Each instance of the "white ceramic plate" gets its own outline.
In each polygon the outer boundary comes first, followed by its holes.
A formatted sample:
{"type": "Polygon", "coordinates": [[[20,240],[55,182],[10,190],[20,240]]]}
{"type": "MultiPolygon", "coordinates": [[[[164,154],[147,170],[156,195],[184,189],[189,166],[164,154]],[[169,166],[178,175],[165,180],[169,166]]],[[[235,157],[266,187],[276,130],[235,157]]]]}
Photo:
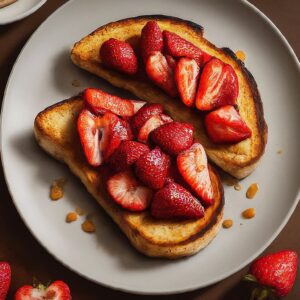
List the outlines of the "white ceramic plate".
{"type": "Polygon", "coordinates": [[[38,29],[24,48],[15,65],[7,87],[3,106],[2,135],[2,158],[8,185],[16,206],[24,221],[43,246],[66,266],[87,278],[110,287],[137,293],[158,294],[181,292],[203,287],[218,281],[239,270],[263,251],[274,239],[287,222],[299,199],[299,171],[300,167],[299,144],[300,87],[299,82],[299,65],[293,52],[277,29],[261,13],[244,1],[177,0],[163,1],[114,0],[108,1],[91,0],[87,1],[74,0],[69,2],[56,12],[38,29]],[[101,25],[111,21],[144,14],[166,14],[190,20],[205,26],[205,37],[219,46],[228,46],[234,50],[243,49],[247,55],[246,64],[257,80],[265,108],[265,115],[269,128],[269,139],[266,152],[256,171],[242,182],[243,189],[239,192],[225,186],[226,195],[225,217],[234,219],[234,227],[229,230],[222,230],[213,242],[204,250],[192,257],[175,261],[147,258],[137,253],[114,224],[97,206],[79,182],[70,173],[67,168],[46,155],[34,142],[32,128],[35,115],[47,106],[75,94],[84,87],[96,86],[115,91],[102,81],[72,65],[69,58],[69,50],[75,42],[101,25]],[[79,206],[89,212],[93,212],[97,227],[97,234],[89,235],[80,230],[81,221],[70,224],[65,224],[65,214],[79,206]],[[59,177],[69,178],[64,199],[57,202],[51,202],[48,197],[50,182],[59,177]],[[245,190],[253,182],[259,182],[260,190],[255,200],[246,200],[245,190]],[[254,220],[244,221],[239,214],[248,207],[255,207],[258,213],[254,220]],[[81,82],[81,88],[72,87],[71,83],[74,78],[81,82]],[[280,155],[276,154],[279,149],[284,152],[280,155]]]}
{"type": "Polygon", "coordinates": [[[18,0],[18,1],[12,4],[1,9],[0,10],[0,25],[8,24],[13,22],[24,18],[35,12],[38,9],[44,4],[45,4],[47,0],[18,0]]]}

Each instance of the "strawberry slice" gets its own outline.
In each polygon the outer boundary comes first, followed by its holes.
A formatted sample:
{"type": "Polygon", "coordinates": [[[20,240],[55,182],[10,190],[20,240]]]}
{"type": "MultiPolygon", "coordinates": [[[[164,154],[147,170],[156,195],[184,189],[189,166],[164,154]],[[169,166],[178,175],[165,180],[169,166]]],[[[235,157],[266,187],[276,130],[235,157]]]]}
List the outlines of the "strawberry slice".
{"type": "Polygon", "coordinates": [[[152,199],[152,195],[153,193],[151,189],[140,184],[136,179],[133,174],[129,170],[124,172],[118,173],[110,178],[107,182],[107,188],[108,192],[114,201],[120,205],[124,208],[131,211],[140,211],[144,210],[148,208],[152,199]]]}
{"type": "Polygon", "coordinates": [[[196,193],[202,199],[205,204],[209,205],[213,204],[214,200],[213,189],[209,174],[208,166],[207,161],[207,157],[205,151],[203,147],[200,143],[194,143],[189,149],[179,154],[177,158],[177,163],[178,169],[183,178],[196,193]]]}
{"type": "Polygon", "coordinates": [[[200,202],[187,190],[180,185],[173,182],[171,182],[163,188],[156,192],[153,199],[151,207],[151,214],[154,218],[163,219],[181,218],[190,219],[196,219],[204,217],[204,209],[200,202]]]}
{"type": "Polygon", "coordinates": [[[170,164],[170,160],[169,156],[165,154],[157,147],[151,151],[143,155],[136,161],[135,166],[135,172],[137,177],[144,183],[153,189],[158,189],[162,188],[165,182],[170,164]]]}
{"type": "Polygon", "coordinates": [[[194,59],[186,58],[181,58],[178,63],[176,69],[175,74],[176,82],[180,97],[182,101],[186,106],[190,107],[194,106],[197,87],[200,73],[200,69],[197,63],[194,59]]]}
{"type": "Polygon", "coordinates": [[[154,130],[151,134],[151,138],[155,144],[159,146],[165,152],[171,155],[178,155],[182,151],[186,150],[192,145],[193,141],[194,128],[191,124],[187,123],[176,122],[172,122],[161,126],[154,130]]]}
{"type": "Polygon", "coordinates": [[[220,108],[207,114],[205,118],[205,127],[208,135],[211,140],[215,143],[232,143],[239,142],[250,137],[251,137],[252,133],[251,129],[247,125],[233,106],[228,105],[220,108]]]}
{"type": "Polygon", "coordinates": [[[196,97],[196,107],[200,110],[211,110],[224,105],[235,105],[238,96],[239,90],[238,78],[233,68],[229,65],[224,63],[220,60],[216,58],[212,58],[204,67],[200,79],[199,86],[196,97]]]}
{"type": "Polygon", "coordinates": [[[169,55],[165,55],[166,59],[168,64],[174,72],[175,72],[177,64],[177,62],[173,57],[169,55]]]}
{"type": "Polygon", "coordinates": [[[173,121],[169,116],[163,114],[161,115],[155,115],[148,119],[141,128],[138,135],[138,140],[143,143],[147,143],[148,141],[149,134],[154,130],[164,124],[169,123],[173,121]]]}
{"type": "Polygon", "coordinates": [[[87,104],[95,114],[103,114],[108,111],[113,113],[122,117],[130,117],[134,115],[135,111],[134,102],[130,100],[120,98],[120,97],[109,94],[101,90],[93,88],[87,88],[84,92],[83,97],[87,104]]]}
{"type": "Polygon", "coordinates": [[[7,293],[9,289],[11,281],[11,269],[9,263],[0,261],[0,298],[1,300],[5,300],[6,298],[7,293]]]}
{"type": "Polygon", "coordinates": [[[163,47],[163,36],[159,26],[157,22],[155,21],[149,21],[143,28],[141,34],[141,42],[140,40],[141,50],[142,56],[145,63],[150,55],[153,51],[162,51],[163,47]]]}
{"type": "Polygon", "coordinates": [[[138,67],[138,61],[136,56],[132,47],[129,43],[112,38],[108,39],[110,40],[105,41],[102,45],[100,49],[100,57],[103,64],[109,68],[111,68],[123,73],[131,75],[137,73],[138,67]]]}
{"type": "Polygon", "coordinates": [[[176,34],[172,32],[167,31],[163,31],[163,35],[165,48],[166,53],[176,58],[179,57],[186,57],[190,58],[195,59],[198,65],[200,66],[204,64],[211,59],[211,56],[197,47],[193,44],[186,40],[182,38],[176,34]]]}
{"type": "Polygon", "coordinates": [[[23,286],[17,290],[16,294],[15,295],[15,300],[45,300],[43,299],[52,300],[71,300],[71,297],[70,290],[67,284],[62,281],[54,281],[50,286],[46,287],[41,284],[40,284],[36,287],[35,287],[28,285],[23,286]]]}
{"type": "Polygon", "coordinates": [[[151,54],[148,58],[146,64],[146,72],[149,78],[158,86],[162,89],[169,95],[172,97],[177,97],[178,93],[174,77],[174,69],[169,65],[165,56],[161,52],[157,51],[151,54]]]}
{"type": "Polygon", "coordinates": [[[163,113],[163,106],[159,104],[147,104],[138,110],[138,111],[133,117],[131,120],[131,126],[135,134],[139,134],[138,133],[141,128],[145,123],[145,122],[153,116],[155,115],[159,115],[163,113]]]}
{"type": "Polygon", "coordinates": [[[117,149],[112,155],[109,160],[110,161],[110,165],[117,171],[122,171],[126,169],[130,166],[135,163],[140,156],[150,151],[147,145],[134,141],[123,141],[119,147],[117,149]]]}
{"type": "Polygon", "coordinates": [[[109,157],[120,144],[122,140],[127,140],[132,138],[132,135],[129,129],[129,125],[124,121],[120,119],[115,115],[109,112],[106,113],[102,116],[96,116],[86,109],[84,109],[78,117],[77,126],[80,139],[85,155],[89,163],[93,166],[97,166],[101,165],[103,161],[109,157]]]}

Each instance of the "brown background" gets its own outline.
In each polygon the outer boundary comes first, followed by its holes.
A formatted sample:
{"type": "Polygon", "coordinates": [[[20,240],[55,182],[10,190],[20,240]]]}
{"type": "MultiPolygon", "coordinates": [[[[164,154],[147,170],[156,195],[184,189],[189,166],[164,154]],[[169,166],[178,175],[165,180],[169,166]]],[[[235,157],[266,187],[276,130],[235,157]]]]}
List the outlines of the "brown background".
{"type": "MultiPolygon", "coordinates": [[[[127,294],[111,290],[86,280],[65,268],[49,254],[44,249],[32,236],[20,218],[13,204],[4,180],[3,171],[1,166],[0,175],[0,186],[1,190],[0,207],[0,260],[10,261],[12,267],[13,277],[8,299],[12,299],[17,288],[25,284],[31,284],[34,277],[45,283],[50,280],[61,279],[67,282],[71,288],[73,299],[138,299],[142,296],[127,294]]],[[[33,32],[49,14],[66,1],[62,0],[48,0],[44,6],[28,18],[6,26],[0,26],[0,100],[2,98],[7,79],[16,58],[24,44],[33,32]]],[[[261,10],[273,21],[286,37],[299,58],[300,54],[300,0],[252,0],[251,2],[261,10]]],[[[247,285],[239,283],[242,276],[246,273],[248,268],[246,268],[226,279],[210,287],[183,294],[168,296],[143,296],[148,299],[167,299],[238,300],[247,299],[247,285]]],[[[300,241],[299,237],[300,219],[300,207],[298,206],[288,224],[266,252],[270,252],[288,248],[296,250],[300,255],[300,241]]],[[[299,273],[294,288],[286,299],[300,299],[299,273]]]]}

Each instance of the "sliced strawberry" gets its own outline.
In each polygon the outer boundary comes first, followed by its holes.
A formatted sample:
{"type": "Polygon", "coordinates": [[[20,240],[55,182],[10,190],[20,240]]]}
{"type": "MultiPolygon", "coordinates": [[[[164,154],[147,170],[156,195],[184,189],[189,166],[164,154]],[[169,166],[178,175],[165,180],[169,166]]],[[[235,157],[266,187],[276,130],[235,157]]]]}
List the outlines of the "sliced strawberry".
{"type": "Polygon", "coordinates": [[[151,134],[151,138],[155,144],[156,144],[165,152],[171,155],[178,155],[182,151],[186,150],[192,145],[193,141],[194,128],[191,124],[187,123],[176,122],[173,122],[163,125],[154,130],[151,134]]]}
{"type": "Polygon", "coordinates": [[[120,98],[120,97],[109,94],[101,90],[93,88],[87,88],[84,92],[83,97],[86,102],[93,112],[97,114],[103,114],[108,111],[116,114],[122,117],[129,117],[133,116],[135,112],[134,109],[134,103],[130,100],[120,98]]]}
{"type": "Polygon", "coordinates": [[[125,170],[130,166],[135,163],[140,156],[150,151],[147,145],[134,141],[123,141],[119,147],[117,149],[112,155],[109,160],[110,161],[110,165],[117,171],[121,171],[125,170]]]}
{"type": "Polygon", "coordinates": [[[197,88],[199,79],[200,69],[197,63],[194,59],[186,58],[181,58],[178,63],[176,69],[175,74],[176,82],[180,97],[182,101],[186,106],[190,107],[194,107],[196,92],[197,88]]]}
{"type": "Polygon", "coordinates": [[[175,72],[177,64],[177,62],[173,57],[169,55],[165,55],[167,61],[169,66],[171,67],[174,72],[175,72]]]}
{"type": "Polygon", "coordinates": [[[163,35],[165,48],[166,53],[176,58],[182,57],[186,57],[190,58],[195,59],[198,64],[202,65],[208,61],[211,57],[211,56],[197,47],[193,44],[186,40],[182,38],[176,34],[172,32],[167,31],[163,31],[163,35]]]}
{"type": "Polygon", "coordinates": [[[207,157],[205,151],[203,147],[200,143],[194,143],[189,149],[179,154],[177,158],[177,163],[178,169],[183,178],[203,201],[205,204],[209,205],[213,204],[214,200],[213,189],[209,174],[208,166],[207,161],[207,157]]]}
{"type": "Polygon", "coordinates": [[[131,211],[140,211],[144,210],[148,208],[152,199],[152,195],[153,193],[151,189],[142,185],[138,182],[133,174],[129,170],[124,172],[118,173],[110,178],[107,182],[107,186],[108,192],[114,201],[120,205],[124,208],[131,211]]]}
{"type": "Polygon", "coordinates": [[[6,262],[0,262],[0,298],[1,300],[5,300],[6,298],[7,293],[9,289],[11,280],[11,270],[10,265],[6,262]]]}
{"type": "Polygon", "coordinates": [[[204,67],[200,79],[199,86],[196,97],[196,107],[200,110],[211,110],[224,105],[235,105],[238,96],[239,90],[238,78],[233,68],[229,65],[224,63],[220,60],[216,58],[212,58],[204,67]]]}
{"type": "Polygon", "coordinates": [[[94,166],[100,166],[104,160],[107,159],[120,144],[122,140],[129,140],[132,136],[125,121],[121,120],[115,115],[109,112],[106,113],[102,116],[96,116],[86,109],[84,109],[78,117],[77,126],[78,131],[81,143],[86,157],[89,163],[94,166]]]}
{"type": "Polygon", "coordinates": [[[135,170],[137,177],[144,183],[153,189],[158,189],[162,188],[165,182],[170,164],[170,160],[169,156],[165,154],[157,147],[148,153],[141,156],[136,162],[135,166],[135,170]]]}
{"type": "Polygon", "coordinates": [[[18,289],[15,295],[15,300],[45,300],[43,299],[52,300],[71,300],[71,297],[70,290],[67,284],[62,281],[54,281],[50,286],[46,287],[42,285],[41,284],[36,287],[30,286],[31,285],[26,285],[18,289]]]}
{"type": "Polygon", "coordinates": [[[158,24],[156,21],[148,21],[146,25],[143,28],[141,34],[141,50],[143,59],[145,63],[150,55],[153,51],[162,51],[163,47],[163,38],[162,33],[158,24]]]}
{"type": "Polygon", "coordinates": [[[172,97],[177,97],[178,93],[174,77],[174,70],[168,63],[165,56],[161,52],[157,51],[151,54],[148,58],[146,64],[146,72],[149,78],[158,86],[162,89],[169,95],[172,97]]]}
{"type": "Polygon", "coordinates": [[[141,128],[138,135],[138,140],[143,143],[147,143],[148,141],[149,134],[154,130],[164,124],[169,123],[173,121],[169,116],[163,114],[161,115],[155,115],[148,119],[141,128]]]}
{"type": "Polygon", "coordinates": [[[247,125],[233,106],[228,105],[220,108],[207,114],[205,118],[205,127],[208,135],[211,140],[215,143],[235,143],[251,137],[252,133],[251,129],[247,125]]]}
{"type": "Polygon", "coordinates": [[[138,69],[138,63],[137,58],[132,47],[129,43],[112,38],[108,39],[110,40],[105,41],[102,45],[100,49],[100,55],[101,61],[104,65],[108,67],[127,74],[132,75],[136,73],[138,69]]]}
{"type": "Polygon", "coordinates": [[[153,116],[155,115],[159,115],[163,113],[163,106],[159,104],[147,104],[138,110],[138,111],[133,117],[131,121],[131,126],[135,134],[139,134],[138,133],[140,129],[145,123],[145,122],[153,116]]]}
{"type": "Polygon", "coordinates": [[[154,218],[163,219],[181,218],[192,219],[196,219],[204,217],[204,209],[200,202],[187,190],[178,184],[171,182],[161,189],[154,194],[153,201],[151,207],[151,214],[154,218]]]}

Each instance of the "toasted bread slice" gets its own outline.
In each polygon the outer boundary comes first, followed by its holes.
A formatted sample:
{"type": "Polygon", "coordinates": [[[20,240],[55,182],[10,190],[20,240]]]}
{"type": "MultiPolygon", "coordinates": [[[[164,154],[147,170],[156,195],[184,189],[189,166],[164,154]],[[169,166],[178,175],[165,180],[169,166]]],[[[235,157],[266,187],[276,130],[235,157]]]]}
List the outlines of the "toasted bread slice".
{"type": "Polygon", "coordinates": [[[67,164],[74,174],[79,177],[87,189],[104,209],[120,227],[135,248],[146,255],[156,257],[164,257],[172,259],[192,255],[207,245],[216,235],[220,227],[223,213],[224,201],[223,188],[218,176],[214,169],[210,166],[210,174],[215,197],[215,203],[205,211],[205,216],[200,220],[170,221],[154,220],[148,212],[134,213],[124,210],[112,201],[106,192],[102,178],[103,174],[97,169],[90,166],[87,162],[83,153],[76,127],[77,117],[83,107],[83,100],[77,97],[61,102],[50,107],[39,113],[35,120],[34,129],[37,141],[44,150],[57,159],[67,164]]]}
{"type": "Polygon", "coordinates": [[[171,113],[177,121],[184,120],[188,120],[197,125],[196,128],[196,137],[204,146],[211,161],[236,178],[242,178],[248,176],[255,168],[264,151],[267,140],[267,126],[264,119],[263,108],[259,92],[255,81],[252,75],[230,49],[226,48],[219,49],[203,37],[203,28],[197,24],[177,18],[158,15],[144,16],[126,19],[110,23],[99,28],[75,44],[71,52],[71,58],[74,63],[80,67],[106,80],[115,86],[129,91],[138,97],[149,102],[154,102],[163,104],[167,111],[171,113]],[[161,90],[153,85],[145,76],[136,76],[130,77],[104,67],[99,56],[99,50],[103,42],[111,38],[128,41],[137,49],[142,28],[150,20],[156,20],[162,30],[168,30],[174,32],[202,49],[208,53],[231,65],[234,69],[238,77],[239,83],[239,96],[237,101],[240,114],[252,131],[252,137],[236,144],[230,145],[216,145],[209,140],[205,132],[202,121],[201,113],[187,107],[178,99],[175,99],[168,96],[161,90]]]}

